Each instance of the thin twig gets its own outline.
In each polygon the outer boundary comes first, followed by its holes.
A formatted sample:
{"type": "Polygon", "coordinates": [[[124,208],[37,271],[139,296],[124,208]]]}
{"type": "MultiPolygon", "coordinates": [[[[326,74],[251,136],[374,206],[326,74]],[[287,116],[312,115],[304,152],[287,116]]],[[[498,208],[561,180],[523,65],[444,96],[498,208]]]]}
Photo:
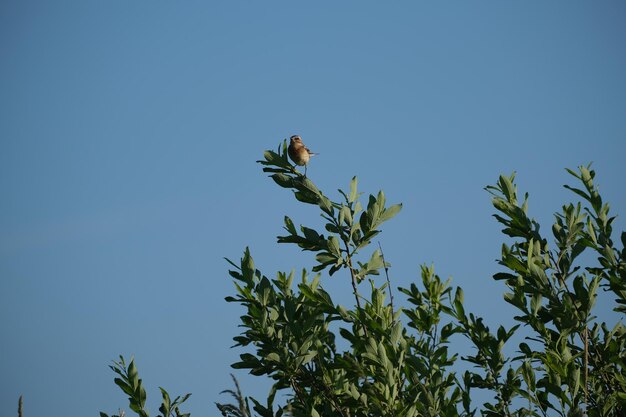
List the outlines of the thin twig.
{"type": "Polygon", "coordinates": [[[23,417],[23,397],[21,394],[18,401],[18,417],[23,417]]]}

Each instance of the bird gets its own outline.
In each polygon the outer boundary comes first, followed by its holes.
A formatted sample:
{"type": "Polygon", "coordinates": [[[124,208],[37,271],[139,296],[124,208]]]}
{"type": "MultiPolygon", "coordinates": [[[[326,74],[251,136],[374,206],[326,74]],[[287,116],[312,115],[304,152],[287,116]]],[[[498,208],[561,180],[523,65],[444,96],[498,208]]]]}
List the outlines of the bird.
{"type": "Polygon", "coordinates": [[[297,135],[290,136],[290,144],[288,148],[288,154],[292,161],[297,165],[305,167],[305,172],[304,176],[306,176],[307,165],[309,161],[311,156],[318,155],[312,152],[306,147],[302,141],[301,137],[297,135]]]}

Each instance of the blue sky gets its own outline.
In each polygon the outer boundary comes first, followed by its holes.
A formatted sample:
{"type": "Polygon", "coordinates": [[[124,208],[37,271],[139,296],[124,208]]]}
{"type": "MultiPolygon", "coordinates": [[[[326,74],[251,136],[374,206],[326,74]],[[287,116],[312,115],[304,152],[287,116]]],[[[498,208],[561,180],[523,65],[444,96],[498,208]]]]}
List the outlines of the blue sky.
{"type": "MultiPolygon", "coordinates": [[[[491,280],[502,241],[484,185],[493,184],[500,173],[517,172],[520,189],[531,193],[530,210],[548,233],[552,215],[570,196],[561,186],[570,181],[563,168],[593,162],[604,197],[619,215],[614,228],[625,230],[626,80],[626,7],[623,2],[337,2],[81,1],[4,0],[0,5],[0,329],[0,413],[11,416],[22,393],[27,415],[95,415],[127,406],[125,397],[113,384],[109,363],[119,354],[134,355],[147,387],[152,414],[157,414],[158,385],[174,393],[193,392],[188,409],[195,415],[218,415],[212,404],[230,384],[230,366],[241,352],[230,348],[241,310],[222,299],[233,292],[224,257],[238,259],[247,245],[265,275],[315,265],[310,255],[276,243],[285,213],[304,225],[321,225],[315,208],[301,205],[266,178],[255,161],[289,135],[299,133],[310,148],[320,153],[309,166],[309,177],[332,198],[357,174],[362,192],[374,193],[383,188],[389,202],[404,202],[403,212],[386,226],[380,238],[395,286],[407,286],[418,278],[420,263],[434,263],[438,273],[465,289],[467,308],[486,317],[489,324],[509,323],[513,311],[502,299],[503,286],[491,280]]],[[[323,280],[341,303],[350,304],[347,276],[323,280]]],[[[267,386],[237,371],[245,392],[262,397],[267,386]]]]}

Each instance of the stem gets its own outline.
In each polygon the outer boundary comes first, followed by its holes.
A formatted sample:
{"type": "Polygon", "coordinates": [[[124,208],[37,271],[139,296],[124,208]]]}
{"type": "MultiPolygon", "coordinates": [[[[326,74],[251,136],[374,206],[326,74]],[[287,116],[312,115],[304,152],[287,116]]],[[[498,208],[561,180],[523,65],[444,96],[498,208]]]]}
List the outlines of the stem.
{"type": "MultiPolygon", "coordinates": [[[[357,305],[358,313],[361,314],[362,309],[360,301],[357,287],[356,276],[352,263],[351,256],[352,258],[352,253],[350,253],[348,240],[342,234],[341,236],[345,246],[347,265],[350,271],[353,290],[357,305]]],[[[367,329],[365,325],[362,323],[360,323],[366,337],[369,337],[367,329]]]]}
{"type": "MultiPolygon", "coordinates": [[[[584,405],[585,403],[584,415],[587,416],[588,394],[588,380],[589,342],[587,318],[580,310],[574,301],[575,299],[569,288],[567,286],[565,282],[565,275],[566,271],[561,271],[559,263],[563,255],[568,250],[565,247],[561,252],[554,266],[556,270],[556,276],[563,288],[563,294],[569,296],[576,311],[577,320],[584,321],[584,329],[581,338],[584,345],[584,405]]],[[[550,257],[554,263],[554,258],[552,252],[550,252],[550,257]]],[[[597,348],[594,343],[594,347],[597,351],[597,348]]]]}
{"type": "Polygon", "coordinates": [[[585,330],[583,334],[585,338],[585,386],[584,384],[585,390],[585,406],[584,415],[587,416],[587,387],[589,375],[589,329],[585,322],[585,330]]]}
{"type": "Polygon", "coordinates": [[[380,249],[381,255],[383,261],[386,279],[388,285],[390,297],[390,303],[392,315],[392,320],[395,314],[394,311],[393,296],[392,289],[388,272],[388,268],[385,259],[382,247],[379,241],[378,244],[380,249]]]}
{"type": "MultiPolygon", "coordinates": [[[[326,375],[326,371],[318,357],[316,358],[316,362],[322,374],[321,381],[322,389],[322,395],[329,400],[331,404],[340,414],[343,417],[345,416],[350,417],[342,407],[341,407],[331,389],[326,383],[324,379],[326,375]]],[[[313,383],[316,383],[317,379],[313,376],[311,376],[313,383]]]]}
{"type": "MultiPolygon", "coordinates": [[[[347,258],[347,262],[351,275],[351,279],[353,290],[354,295],[356,300],[357,307],[359,314],[363,311],[362,310],[358,292],[355,272],[353,268],[351,260],[351,257],[348,253],[347,258]]],[[[367,329],[365,325],[362,323],[360,323],[366,337],[369,337],[367,329]]]]}
{"type": "Polygon", "coordinates": [[[290,379],[290,384],[296,395],[303,408],[305,407],[305,403],[303,398],[299,387],[296,383],[293,376],[290,379]]]}

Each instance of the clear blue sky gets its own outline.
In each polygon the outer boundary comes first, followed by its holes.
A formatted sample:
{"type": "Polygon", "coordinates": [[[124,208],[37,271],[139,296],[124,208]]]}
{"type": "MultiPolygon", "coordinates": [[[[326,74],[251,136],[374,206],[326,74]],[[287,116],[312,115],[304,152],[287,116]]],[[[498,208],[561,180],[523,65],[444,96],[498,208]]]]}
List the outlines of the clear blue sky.
{"type": "MultiPolygon", "coordinates": [[[[502,241],[484,185],[493,183],[499,174],[517,171],[520,187],[531,194],[530,212],[545,223],[569,196],[560,186],[569,181],[564,169],[593,161],[603,194],[619,217],[615,229],[624,230],[626,211],[626,7],[624,1],[480,2],[376,2],[132,1],[62,1],[3,0],[0,7],[0,415],[14,415],[19,394],[24,394],[26,415],[86,416],[127,406],[125,397],[113,384],[109,363],[119,354],[134,355],[147,387],[152,414],[156,415],[159,384],[173,393],[193,392],[188,409],[195,415],[218,415],[212,404],[230,384],[229,366],[241,352],[230,348],[241,311],[222,299],[233,292],[223,256],[238,260],[245,246],[250,246],[258,267],[271,276],[279,270],[314,266],[313,259],[294,248],[274,244],[286,213],[298,223],[321,224],[314,208],[302,205],[264,176],[255,161],[289,135],[299,133],[310,148],[321,153],[311,164],[308,175],[331,197],[356,174],[365,193],[384,189],[390,202],[404,202],[404,209],[380,236],[395,284],[406,286],[418,278],[419,264],[434,262],[437,271],[465,289],[468,309],[487,317],[488,324],[508,323],[513,310],[501,299],[503,287],[491,279],[502,241]]],[[[323,280],[341,303],[349,304],[346,276],[323,280]]],[[[238,371],[245,393],[263,396],[266,386],[238,371]]]]}

